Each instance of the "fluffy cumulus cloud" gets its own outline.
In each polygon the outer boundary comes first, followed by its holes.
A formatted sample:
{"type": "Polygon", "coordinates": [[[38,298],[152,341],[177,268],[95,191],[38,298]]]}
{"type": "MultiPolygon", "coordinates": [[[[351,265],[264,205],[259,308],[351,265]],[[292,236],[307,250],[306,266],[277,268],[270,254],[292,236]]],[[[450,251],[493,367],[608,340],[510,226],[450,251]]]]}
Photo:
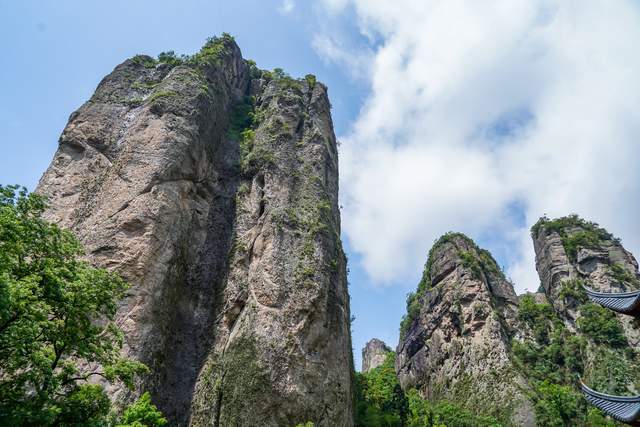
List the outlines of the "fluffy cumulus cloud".
{"type": "Polygon", "coordinates": [[[416,276],[434,239],[447,230],[459,230],[492,243],[508,262],[507,271],[519,290],[538,288],[529,228],[543,213],[553,217],[575,212],[600,223],[620,237],[627,248],[640,255],[640,83],[640,57],[636,51],[640,36],[640,7],[634,2],[523,0],[486,1],[438,0],[326,0],[326,19],[348,11],[355,14],[363,46],[344,52],[330,34],[318,34],[315,44],[319,54],[342,65],[356,64],[372,91],[350,131],[341,136],[341,182],[344,232],[374,282],[381,284],[398,282],[416,276]]]}

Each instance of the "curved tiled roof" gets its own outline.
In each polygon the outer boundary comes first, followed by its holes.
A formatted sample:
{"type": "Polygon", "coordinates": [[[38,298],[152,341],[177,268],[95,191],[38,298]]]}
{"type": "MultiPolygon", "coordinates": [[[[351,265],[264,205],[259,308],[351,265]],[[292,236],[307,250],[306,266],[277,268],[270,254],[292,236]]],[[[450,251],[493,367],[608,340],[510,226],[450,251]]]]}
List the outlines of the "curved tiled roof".
{"type": "Polygon", "coordinates": [[[621,313],[638,317],[640,317],[640,291],[636,291],[620,293],[597,292],[585,286],[584,288],[587,294],[592,301],[612,310],[621,313]]]}
{"type": "Polygon", "coordinates": [[[582,382],[581,387],[587,401],[615,419],[628,424],[636,426],[640,426],[640,396],[613,396],[597,392],[591,389],[582,382]]]}

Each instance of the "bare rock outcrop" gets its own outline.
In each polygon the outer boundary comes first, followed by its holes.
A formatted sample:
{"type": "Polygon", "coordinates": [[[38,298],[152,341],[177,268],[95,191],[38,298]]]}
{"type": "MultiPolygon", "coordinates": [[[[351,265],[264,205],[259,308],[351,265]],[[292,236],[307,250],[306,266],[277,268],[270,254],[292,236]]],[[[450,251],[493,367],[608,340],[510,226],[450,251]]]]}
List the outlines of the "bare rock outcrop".
{"type": "MultiPolygon", "coordinates": [[[[338,158],[326,87],[310,76],[297,81],[279,72],[263,72],[242,58],[239,48],[229,36],[211,39],[200,52],[187,60],[157,61],[144,55],[129,59],[104,78],[89,101],[71,115],[51,165],[41,179],[37,191],[50,199],[48,218],[78,234],[92,263],[116,271],[133,285],[120,306],[117,321],[125,333],[126,353],[151,367],[138,390],[150,390],[154,401],[174,425],[277,426],[313,421],[317,426],[347,426],[352,424],[352,366],[349,301],[346,280],[346,260],[341,247],[338,204],[338,158]]],[[[124,390],[110,390],[122,400],[131,398],[124,390]]]]}
{"type": "Polygon", "coordinates": [[[376,338],[374,338],[367,342],[362,351],[362,372],[367,372],[381,365],[382,365],[389,353],[394,351],[382,341],[376,338]]]}
{"type": "Polygon", "coordinates": [[[489,253],[479,248],[467,237],[458,233],[448,233],[438,240],[430,252],[423,277],[417,292],[409,299],[407,315],[404,320],[396,358],[396,370],[402,389],[417,388],[422,396],[433,401],[448,400],[479,413],[491,414],[519,425],[534,425],[534,420],[532,403],[523,391],[527,381],[512,364],[509,345],[516,319],[518,300],[511,284],[506,279],[489,253]]]}

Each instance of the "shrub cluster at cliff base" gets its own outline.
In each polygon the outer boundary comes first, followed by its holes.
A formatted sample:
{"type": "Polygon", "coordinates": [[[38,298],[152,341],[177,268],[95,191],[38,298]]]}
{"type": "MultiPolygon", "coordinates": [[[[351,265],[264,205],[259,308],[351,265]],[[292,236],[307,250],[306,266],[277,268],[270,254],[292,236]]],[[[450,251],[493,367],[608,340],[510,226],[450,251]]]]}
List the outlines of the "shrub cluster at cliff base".
{"type": "Polygon", "coordinates": [[[148,371],[143,364],[121,357],[122,334],[113,321],[118,301],[128,286],[121,278],[103,269],[96,269],[81,260],[82,248],[74,236],[41,218],[47,202],[41,197],[14,186],[0,187],[0,425],[17,425],[150,426],[163,426],[166,422],[146,394],[120,414],[107,395],[103,386],[87,382],[98,377],[133,389],[135,377],[148,371]]]}

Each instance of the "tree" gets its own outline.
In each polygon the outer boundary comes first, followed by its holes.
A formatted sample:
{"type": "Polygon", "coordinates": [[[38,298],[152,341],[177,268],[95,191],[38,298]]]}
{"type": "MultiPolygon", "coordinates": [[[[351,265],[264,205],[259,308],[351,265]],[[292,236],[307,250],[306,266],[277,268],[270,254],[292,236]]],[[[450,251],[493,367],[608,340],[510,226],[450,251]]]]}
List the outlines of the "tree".
{"type": "Polygon", "coordinates": [[[123,341],[122,333],[114,322],[118,302],[128,286],[120,277],[103,269],[94,268],[80,258],[84,251],[74,235],[41,218],[47,203],[42,197],[15,186],[0,186],[0,425],[73,425],[96,426],[108,425],[107,419],[112,405],[102,386],[87,382],[95,378],[122,383],[132,389],[135,376],[148,371],[144,364],[120,357],[123,341]]]}
{"type": "Polygon", "coordinates": [[[121,422],[117,427],[160,427],[165,425],[168,422],[151,402],[150,394],[147,392],[140,397],[138,401],[128,407],[123,414],[121,422]]]}
{"type": "Polygon", "coordinates": [[[400,426],[406,409],[406,400],[398,382],[395,371],[395,353],[389,353],[381,365],[365,373],[356,373],[355,383],[356,391],[356,409],[355,420],[357,426],[386,427],[400,426]]]}

